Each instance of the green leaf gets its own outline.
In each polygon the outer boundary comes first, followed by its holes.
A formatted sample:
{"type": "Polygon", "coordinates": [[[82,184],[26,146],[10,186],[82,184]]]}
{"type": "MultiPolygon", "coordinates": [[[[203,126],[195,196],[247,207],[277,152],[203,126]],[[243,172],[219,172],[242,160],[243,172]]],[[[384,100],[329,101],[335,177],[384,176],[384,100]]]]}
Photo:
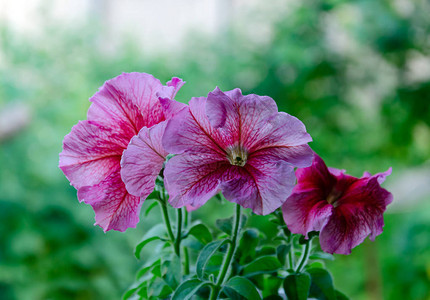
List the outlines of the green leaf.
{"type": "Polygon", "coordinates": [[[188,232],[188,234],[193,236],[200,242],[205,245],[212,241],[212,235],[208,228],[208,227],[203,224],[200,223],[193,226],[192,226],[188,232]]]}
{"type": "Polygon", "coordinates": [[[157,190],[165,189],[164,180],[161,176],[157,176],[155,183],[156,187],[154,188],[157,190]]]}
{"type": "Polygon", "coordinates": [[[166,297],[172,293],[173,291],[166,283],[163,279],[159,278],[156,278],[148,285],[147,294],[150,297],[154,296],[158,299],[162,299],[166,297]]]}
{"type": "Polygon", "coordinates": [[[264,300],[283,300],[285,299],[278,295],[271,295],[269,296],[264,298],[264,300]]]}
{"type": "MultiPolygon", "coordinates": [[[[279,289],[283,282],[283,279],[276,276],[268,276],[260,275],[263,276],[263,287],[261,288],[264,300],[267,296],[278,295],[278,293],[279,289]]],[[[256,277],[252,278],[256,280],[256,277]]]]}
{"type": "Polygon", "coordinates": [[[145,245],[146,245],[152,241],[157,240],[161,240],[161,238],[157,236],[152,236],[154,237],[151,237],[142,241],[136,246],[135,253],[134,253],[137,259],[140,259],[140,254],[145,245]]]}
{"type": "Polygon", "coordinates": [[[140,253],[145,245],[152,241],[159,239],[160,240],[164,240],[163,236],[167,235],[166,234],[164,224],[157,224],[148,231],[144,236],[142,240],[136,247],[135,251],[135,255],[139,260],[140,256],[140,253]]]}
{"type": "Polygon", "coordinates": [[[146,281],[142,281],[144,282],[137,282],[132,285],[124,294],[122,299],[125,300],[129,299],[132,296],[141,288],[145,286],[146,286],[146,281]]]}
{"type": "Polygon", "coordinates": [[[136,288],[132,288],[126,291],[126,292],[123,296],[122,300],[126,300],[130,298],[139,288],[140,287],[134,287],[136,288]]]}
{"type": "Polygon", "coordinates": [[[219,193],[217,194],[212,198],[220,202],[221,203],[225,201],[226,201],[224,197],[221,193],[219,193]]]}
{"type": "MultiPolygon", "coordinates": [[[[215,224],[217,228],[226,233],[230,236],[231,235],[232,227],[233,217],[229,217],[231,218],[222,219],[218,219],[215,224]]],[[[243,228],[246,223],[247,219],[245,215],[242,215],[241,220],[241,228],[243,228]]]]}
{"type": "Polygon", "coordinates": [[[157,265],[160,265],[161,263],[161,259],[159,259],[157,260],[149,263],[143,266],[137,273],[136,278],[139,279],[143,276],[153,268],[157,265]]]}
{"type": "Polygon", "coordinates": [[[240,259],[240,263],[242,264],[246,262],[249,262],[255,256],[256,250],[257,245],[258,247],[259,239],[259,234],[257,230],[253,229],[248,229],[243,232],[243,233],[239,243],[239,246],[237,250],[237,255],[240,259]],[[249,257],[251,259],[246,259],[249,257]]]}
{"type": "Polygon", "coordinates": [[[257,250],[257,256],[264,256],[273,255],[273,256],[277,254],[276,249],[275,247],[269,246],[264,246],[257,250]]]}
{"type": "MultiPolygon", "coordinates": [[[[254,285],[251,281],[247,279],[242,277],[237,276],[232,278],[226,283],[225,287],[232,289],[246,299],[254,300],[261,299],[261,297],[258,291],[254,285]]],[[[228,291],[225,292],[228,294],[228,291]]]]}
{"type": "Polygon", "coordinates": [[[229,235],[231,235],[232,225],[233,218],[228,218],[226,219],[217,219],[215,224],[217,228],[226,233],[229,235]]]}
{"type": "Polygon", "coordinates": [[[191,299],[191,298],[199,289],[205,285],[211,284],[212,283],[206,281],[202,281],[198,279],[191,279],[186,281],[185,281],[180,285],[178,287],[175,291],[172,297],[172,300],[186,300],[191,299]]]}
{"type": "Polygon", "coordinates": [[[274,215],[270,215],[269,220],[271,222],[277,225],[281,225],[280,219],[276,216],[274,215]]]}
{"type": "Polygon", "coordinates": [[[140,297],[140,299],[148,299],[148,290],[147,286],[145,286],[141,287],[137,292],[137,295],[141,296],[140,297]]]}
{"type": "Polygon", "coordinates": [[[282,235],[283,236],[279,235],[275,237],[274,236],[273,241],[287,241],[287,238],[286,238],[282,235]]]}
{"type": "Polygon", "coordinates": [[[208,262],[205,267],[205,273],[207,273],[210,277],[210,275],[214,276],[215,273],[219,272],[220,268],[221,268],[224,257],[223,253],[217,252],[208,260],[208,262]]]}
{"type": "Polygon", "coordinates": [[[311,259],[324,259],[333,261],[334,260],[334,256],[331,254],[323,252],[315,252],[308,257],[311,259]]]}
{"type": "Polygon", "coordinates": [[[278,246],[276,250],[278,259],[282,265],[285,265],[286,261],[287,255],[290,251],[291,249],[291,244],[285,245],[286,244],[282,244],[278,246]]]}
{"type": "Polygon", "coordinates": [[[304,300],[308,299],[308,295],[311,283],[311,277],[306,273],[301,273],[299,274],[292,274],[287,276],[283,282],[283,286],[286,294],[289,300],[304,300]]]}
{"type": "Polygon", "coordinates": [[[225,240],[215,241],[210,243],[205,246],[200,253],[197,260],[196,266],[196,270],[197,276],[201,279],[203,279],[205,268],[212,255],[214,255],[219,248],[230,240],[226,239],[223,239],[225,240]]]}
{"type": "Polygon", "coordinates": [[[158,205],[158,202],[154,201],[156,202],[154,202],[150,205],[149,206],[146,210],[145,212],[145,216],[147,216],[152,209],[158,205]]]}
{"type": "Polygon", "coordinates": [[[179,257],[175,254],[173,254],[169,260],[164,261],[162,265],[163,266],[162,275],[163,273],[163,278],[165,281],[173,290],[177,288],[177,287],[181,281],[181,261],[179,257]]]}
{"type": "Polygon", "coordinates": [[[330,274],[327,270],[319,268],[311,268],[307,270],[311,277],[311,286],[309,296],[312,297],[323,300],[336,300],[336,294],[333,286],[333,282],[332,278],[330,274]]]}
{"type": "Polygon", "coordinates": [[[311,263],[305,268],[311,269],[309,268],[323,268],[324,270],[325,266],[324,261],[315,261],[311,263]]]}
{"type": "Polygon", "coordinates": [[[277,258],[273,256],[263,256],[243,267],[243,274],[248,277],[253,276],[258,274],[269,273],[277,271],[278,269],[282,267],[277,258]]]}
{"type": "Polygon", "coordinates": [[[155,265],[151,270],[151,273],[157,277],[161,278],[163,274],[162,275],[162,271],[161,264],[159,264],[155,265]]]}
{"type": "MultiPolygon", "coordinates": [[[[145,201],[154,200],[159,200],[160,198],[160,192],[155,189],[151,192],[151,193],[146,199],[145,201]]],[[[155,203],[157,203],[156,201],[155,203]]]]}
{"type": "Polygon", "coordinates": [[[341,292],[337,290],[335,290],[336,298],[338,300],[349,300],[349,299],[346,295],[341,292]]]}

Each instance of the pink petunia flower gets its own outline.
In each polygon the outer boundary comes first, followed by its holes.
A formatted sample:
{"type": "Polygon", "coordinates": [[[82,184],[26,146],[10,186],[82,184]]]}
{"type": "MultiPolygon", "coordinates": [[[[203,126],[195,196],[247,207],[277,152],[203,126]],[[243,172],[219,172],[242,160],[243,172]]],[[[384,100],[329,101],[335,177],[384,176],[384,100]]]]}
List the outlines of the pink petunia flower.
{"type": "MultiPolygon", "coordinates": [[[[174,78],[164,86],[159,81],[151,75],[143,73],[123,73],[122,75],[107,81],[90,100],[92,102],[87,115],[88,120],[79,122],[65,138],[63,142],[63,150],[60,154],[59,166],[72,185],[78,190],[78,199],[92,206],[95,212],[96,225],[102,227],[104,231],[113,230],[125,231],[128,227],[135,227],[139,219],[139,213],[143,201],[151,191],[146,190],[137,196],[127,192],[126,187],[121,179],[120,168],[120,162],[123,152],[128,146],[131,139],[141,131],[139,135],[143,140],[154,138],[149,144],[152,150],[158,152],[156,136],[165,125],[158,125],[164,121],[169,113],[169,99],[173,99],[179,89],[183,84],[182,80],[174,78]],[[159,100],[158,94],[164,98],[159,100]]],[[[150,169],[154,167],[153,163],[147,167],[147,173],[152,174],[150,169]]],[[[155,181],[155,177],[149,176],[148,181],[155,181]]],[[[157,157],[156,153],[150,153],[151,157],[157,157]]]]}
{"type": "Polygon", "coordinates": [[[163,137],[163,144],[166,151],[177,155],[169,160],[164,171],[165,184],[170,196],[169,202],[175,207],[190,205],[198,208],[221,190],[227,200],[237,203],[244,207],[252,209],[255,213],[264,215],[272,212],[281,206],[291,192],[295,181],[294,166],[305,167],[311,164],[313,153],[307,144],[311,139],[302,122],[290,115],[278,111],[275,101],[268,96],[242,95],[239,88],[224,93],[217,88],[206,97],[192,98],[189,103],[189,107],[184,108],[169,121],[163,137]]]}
{"type": "Polygon", "coordinates": [[[379,186],[391,172],[391,167],[385,172],[371,176],[367,171],[362,178],[357,178],[344,174],[344,170],[328,169],[322,159],[315,154],[312,166],[295,170],[298,182],[290,196],[282,207],[284,219],[291,232],[306,235],[311,231],[320,231],[320,242],[322,250],[329,253],[350,254],[352,249],[364,241],[366,237],[370,235],[370,239],[374,240],[376,236],[382,233],[384,223],[383,214],[388,204],[392,202],[392,194],[379,186]]]}

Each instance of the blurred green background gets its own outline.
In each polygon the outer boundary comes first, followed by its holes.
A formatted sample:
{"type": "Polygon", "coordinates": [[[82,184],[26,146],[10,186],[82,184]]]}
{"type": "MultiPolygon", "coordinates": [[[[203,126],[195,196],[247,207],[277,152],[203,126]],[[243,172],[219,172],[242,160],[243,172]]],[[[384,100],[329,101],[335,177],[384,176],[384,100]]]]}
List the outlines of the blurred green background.
{"type": "MultiPolygon", "coordinates": [[[[188,81],[176,98],[186,103],[192,96],[204,96],[218,85],[223,91],[239,87],[244,92],[270,96],[276,100],[280,109],[301,118],[314,140],[311,145],[331,167],[346,169],[349,174],[360,177],[363,171],[382,172],[392,165],[393,173],[383,186],[394,193],[394,200],[385,217],[385,232],[372,243],[368,241],[354,249],[350,256],[336,256],[336,260],[326,264],[334,275],[336,287],[353,299],[430,299],[430,3],[426,0],[366,1],[321,0],[257,1],[184,1],[179,7],[172,7],[173,1],[62,1],[1,1],[0,10],[0,299],[118,299],[133,281],[136,269],[142,264],[133,257],[133,249],[144,233],[161,219],[156,209],[147,217],[142,216],[138,227],[124,233],[103,231],[93,226],[94,216],[90,206],[78,203],[75,192],[57,166],[63,138],[77,121],[85,118],[89,99],[106,80],[125,72],[137,71],[150,73],[165,82],[175,75],[188,81]],[[131,24],[128,30],[118,31],[122,19],[131,24]],[[79,17],[62,18],[73,13],[79,17]],[[56,12],[63,4],[65,12],[56,12]]],[[[215,218],[232,214],[229,206],[211,202],[193,214],[212,226],[215,218]]],[[[253,226],[264,226],[265,218],[253,219],[253,226]]]]}

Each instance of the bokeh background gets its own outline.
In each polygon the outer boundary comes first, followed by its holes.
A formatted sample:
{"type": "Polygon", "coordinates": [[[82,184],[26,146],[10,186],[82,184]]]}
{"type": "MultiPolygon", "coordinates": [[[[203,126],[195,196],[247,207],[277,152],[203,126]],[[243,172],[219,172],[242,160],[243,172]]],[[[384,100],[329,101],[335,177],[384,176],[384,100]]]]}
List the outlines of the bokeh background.
{"type": "MultiPolygon", "coordinates": [[[[161,219],[156,208],[147,216],[142,216],[138,227],[124,232],[104,232],[93,225],[94,215],[90,206],[78,203],[75,192],[57,166],[63,138],[77,121],[85,118],[89,99],[105,81],[124,72],[148,72],[165,82],[175,75],[188,81],[176,98],[186,103],[192,96],[204,96],[218,85],[223,91],[239,87],[244,92],[270,96],[276,100],[280,109],[298,117],[305,123],[314,140],[311,146],[333,167],[345,169],[354,176],[360,176],[364,171],[379,172],[393,166],[393,173],[383,185],[394,193],[394,202],[387,210],[384,233],[373,243],[368,241],[354,249],[351,256],[338,256],[327,264],[339,289],[353,299],[430,299],[430,3],[426,0],[202,0],[160,1],[142,0],[0,0],[0,299],[118,299],[133,281],[137,269],[142,263],[133,258],[133,249],[144,233],[161,219]]],[[[231,206],[211,202],[194,213],[211,226],[216,217],[231,216],[231,206]]],[[[264,226],[265,218],[253,217],[252,226],[264,226]]]]}

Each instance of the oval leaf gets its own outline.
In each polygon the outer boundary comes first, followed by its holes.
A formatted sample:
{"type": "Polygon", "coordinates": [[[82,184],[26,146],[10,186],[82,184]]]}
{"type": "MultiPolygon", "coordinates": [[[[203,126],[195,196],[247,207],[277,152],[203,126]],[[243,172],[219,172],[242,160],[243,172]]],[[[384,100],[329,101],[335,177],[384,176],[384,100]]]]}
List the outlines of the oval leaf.
{"type": "Polygon", "coordinates": [[[260,239],[259,238],[259,232],[255,229],[246,229],[242,234],[237,251],[237,255],[240,259],[240,264],[243,264],[250,261],[255,257],[256,249],[258,245],[260,239]]]}
{"type": "Polygon", "coordinates": [[[311,283],[311,277],[306,273],[301,273],[299,274],[292,274],[287,276],[283,282],[283,286],[286,294],[289,300],[304,300],[308,299],[308,295],[311,283]]]}
{"type": "Polygon", "coordinates": [[[212,255],[223,245],[229,241],[228,239],[223,239],[225,240],[215,241],[210,243],[205,246],[200,253],[197,260],[196,267],[196,272],[198,277],[202,279],[203,279],[204,271],[207,264],[212,255]]]}
{"type": "Polygon", "coordinates": [[[192,226],[189,231],[188,234],[193,236],[200,242],[205,245],[212,241],[212,235],[208,228],[203,224],[197,224],[193,226],[192,226]]]}
{"type": "Polygon", "coordinates": [[[309,296],[324,300],[336,300],[336,295],[335,290],[333,286],[333,282],[332,278],[330,274],[327,270],[319,268],[311,268],[307,270],[311,277],[311,286],[309,296]]]}
{"type": "Polygon", "coordinates": [[[276,271],[280,268],[281,268],[281,265],[276,257],[272,256],[263,256],[243,267],[243,274],[248,277],[260,274],[266,273],[270,273],[276,271]]]}
{"type": "Polygon", "coordinates": [[[282,244],[278,246],[276,251],[277,253],[277,257],[281,264],[285,266],[287,254],[290,252],[291,248],[291,244],[286,244],[288,245],[282,244]]]}
{"type": "Polygon", "coordinates": [[[224,288],[230,288],[245,298],[250,300],[254,300],[261,299],[261,297],[258,291],[253,283],[249,280],[245,278],[236,276],[236,277],[231,278],[226,284],[224,288]]]}
{"type": "Polygon", "coordinates": [[[161,259],[158,259],[158,260],[148,263],[145,265],[137,272],[136,279],[139,279],[147,273],[153,268],[157,265],[160,265],[161,263],[161,259]]]}
{"type": "Polygon", "coordinates": [[[153,203],[149,205],[150,206],[146,209],[145,214],[146,217],[152,209],[158,205],[158,204],[157,202],[153,202],[153,203]]]}
{"type": "Polygon", "coordinates": [[[136,246],[135,253],[134,253],[137,259],[140,259],[140,254],[145,245],[146,245],[152,241],[157,240],[161,240],[161,238],[157,236],[153,236],[155,237],[151,237],[142,241],[136,246]]]}
{"type": "Polygon", "coordinates": [[[339,300],[349,300],[349,298],[341,292],[337,290],[335,291],[336,295],[336,299],[339,300]]]}
{"type": "Polygon", "coordinates": [[[308,257],[311,259],[324,259],[333,261],[334,260],[334,256],[331,254],[323,252],[315,252],[308,257]]]}
{"type": "Polygon", "coordinates": [[[205,282],[198,279],[192,279],[185,281],[180,285],[178,287],[175,291],[172,297],[172,300],[186,300],[191,299],[191,298],[199,289],[205,285],[210,284],[209,282],[205,282]]]}
{"type": "MultiPolygon", "coordinates": [[[[222,219],[218,219],[215,224],[217,228],[226,233],[229,235],[231,235],[233,219],[233,217],[229,217],[231,218],[222,219]]],[[[247,219],[248,218],[244,215],[242,215],[241,220],[241,224],[240,228],[243,228],[246,223],[247,219]]]]}

